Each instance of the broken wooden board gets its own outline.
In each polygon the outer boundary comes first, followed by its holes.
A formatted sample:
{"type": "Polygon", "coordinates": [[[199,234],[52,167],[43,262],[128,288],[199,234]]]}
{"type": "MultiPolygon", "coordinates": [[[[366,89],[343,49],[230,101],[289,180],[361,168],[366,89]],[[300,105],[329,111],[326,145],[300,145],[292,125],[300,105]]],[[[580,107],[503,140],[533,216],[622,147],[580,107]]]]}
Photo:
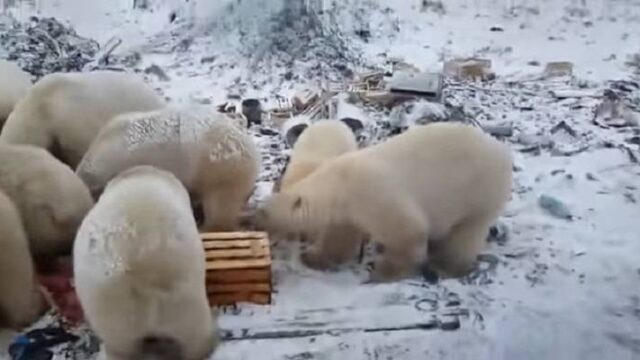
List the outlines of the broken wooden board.
{"type": "Polygon", "coordinates": [[[211,306],[230,305],[242,302],[249,302],[259,304],[270,304],[272,287],[271,276],[271,253],[268,235],[264,232],[217,232],[219,233],[201,233],[206,259],[206,287],[209,300],[211,306]]]}

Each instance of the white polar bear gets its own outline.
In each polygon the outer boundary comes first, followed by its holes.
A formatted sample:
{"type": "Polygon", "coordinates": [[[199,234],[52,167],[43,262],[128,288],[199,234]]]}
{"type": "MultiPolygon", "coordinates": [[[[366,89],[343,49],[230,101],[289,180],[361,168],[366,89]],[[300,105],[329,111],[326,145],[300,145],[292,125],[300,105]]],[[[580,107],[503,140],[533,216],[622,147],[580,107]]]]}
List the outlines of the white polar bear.
{"type": "Polygon", "coordinates": [[[5,121],[17,103],[25,96],[32,85],[31,76],[17,65],[15,63],[0,59],[0,130],[1,130],[5,121]]]}
{"type": "Polygon", "coordinates": [[[27,238],[18,210],[8,196],[0,190],[0,328],[7,327],[17,329],[27,326],[36,321],[46,308],[44,300],[36,285],[35,273],[27,238]]]}
{"type": "Polygon", "coordinates": [[[37,258],[41,257],[45,258],[71,252],[73,239],[82,220],[93,205],[93,200],[86,186],[69,167],[55,158],[44,149],[28,145],[12,145],[0,144],[0,187],[12,200],[19,210],[29,241],[31,253],[37,258]]]}
{"type": "Polygon", "coordinates": [[[216,314],[209,306],[205,285],[205,253],[191,209],[188,193],[177,178],[170,173],[150,166],[136,166],[121,173],[109,183],[100,199],[82,223],[75,242],[73,255],[76,290],[87,321],[103,343],[104,355],[111,360],[161,359],[172,360],[204,360],[214,351],[219,341],[214,318],[216,314]]]}
{"type": "Polygon", "coordinates": [[[16,106],[6,122],[0,136],[0,143],[29,144],[47,149],[59,159],[74,169],[101,128],[116,115],[133,111],[150,111],[164,106],[164,100],[138,76],[128,73],[113,71],[97,71],[86,73],[54,73],[40,79],[16,106]]]}
{"type": "Polygon", "coordinates": [[[259,172],[260,155],[252,137],[238,126],[237,119],[203,106],[194,105],[188,108],[167,107],[158,111],[125,114],[117,117],[102,130],[87,152],[75,172],[84,180],[93,194],[97,196],[111,178],[115,177],[118,173],[136,165],[151,165],[171,172],[178,177],[195,198],[202,203],[205,220],[202,231],[230,231],[237,227],[242,209],[252,192],[259,172]]]}
{"type": "Polygon", "coordinates": [[[474,266],[477,255],[483,249],[489,228],[501,213],[510,196],[512,180],[512,158],[510,150],[502,143],[476,128],[458,123],[437,123],[415,127],[380,144],[342,155],[326,163],[283,193],[274,195],[256,214],[257,221],[273,231],[299,231],[325,228],[331,224],[346,220],[384,246],[384,252],[372,275],[373,280],[393,280],[409,275],[426,260],[428,240],[436,241],[439,250],[434,261],[445,274],[457,276],[466,273],[474,266]]]}
{"type": "MultiPolygon", "coordinates": [[[[295,142],[290,160],[281,179],[279,186],[279,191],[286,193],[292,186],[309,175],[324,163],[340,155],[357,150],[358,146],[355,135],[348,125],[341,121],[321,120],[312,124],[304,130],[295,142]]],[[[351,225],[346,223],[339,223],[323,229],[322,233],[309,234],[313,249],[302,254],[302,261],[311,268],[320,269],[332,268],[354,257],[357,247],[351,244],[363,242],[363,235],[351,225]]]]}

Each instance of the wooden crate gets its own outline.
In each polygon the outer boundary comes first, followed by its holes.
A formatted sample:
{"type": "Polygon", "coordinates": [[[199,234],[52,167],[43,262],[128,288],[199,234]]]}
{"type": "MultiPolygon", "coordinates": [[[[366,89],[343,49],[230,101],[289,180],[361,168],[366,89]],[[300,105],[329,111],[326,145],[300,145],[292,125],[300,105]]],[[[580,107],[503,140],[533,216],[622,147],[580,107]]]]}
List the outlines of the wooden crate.
{"type": "Polygon", "coordinates": [[[206,257],[206,284],[209,301],[211,306],[228,305],[235,304],[239,302],[250,302],[260,304],[271,304],[271,258],[269,238],[266,232],[218,232],[201,234],[206,257]]]}

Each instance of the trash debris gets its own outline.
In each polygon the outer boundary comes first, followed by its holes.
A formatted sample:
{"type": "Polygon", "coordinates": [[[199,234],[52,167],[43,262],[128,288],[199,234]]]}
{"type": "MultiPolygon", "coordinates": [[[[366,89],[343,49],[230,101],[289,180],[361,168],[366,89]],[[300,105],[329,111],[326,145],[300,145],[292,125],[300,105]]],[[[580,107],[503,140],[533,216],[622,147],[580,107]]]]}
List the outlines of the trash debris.
{"type": "Polygon", "coordinates": [[[45,18],[31,17],[28,22],[20,23],[12,18],[9,25],[0,29],[0,54],[4,53],[6,59],[17,62],[20,67],[37,78],[53,72],[65,72],[80,71],[93,60],[100,48],[99,44],[93,40],[81,37],[71,27],[67,27],[53,18],[45,18]]]}
{"type": "Polygon", "coordinates": [[[547,63],[545,67],[544,72],[545,77],[555,77],[568,76],[572,76],[573,72],[573,67],[574,67],[573,63],[565,61],[560,62],[551,62],[547,63]]]}
{"type": "Polygon", "coordinates": [[[570,98],[597,98],[601,96],[595,91],[589,90],[582,90],[568,89],[566,90],[553,90],[550,92],[552,96],[559,100],[570,98]]]}
{"type": "Polygon", "coordinates": [[[557,133],[558,131],[562,130],[573,137],[578,137],[578,135],[574,129],[570,126],[563,120],[550,129],[550,133],[553,134],[557,133]]]}
{"type": "Polygon", "coordinates": [[[426,98],[432,101],[439,102],[442,96],[443,80],[441,73],[420,73],[415,75],[407,74],[402,74],[392,77],[389,81],[389,92],[394,93],[417,96],[426,98]]]}
{"type": "Polygon", "coordinates": [[[640,113],[628,108],[625,104],[622,98],[613,91],[609,90],[605,90],[604,99],[595,109],[593,123],[603,128],[614,127],[636,126],[640,124],[640,113]]]}
{"type": "Polygon", "coordinates": [[[19,335],[10,346],[8,350],[12,360],[48,360],[53,358],[53,353],[50,349],[60,344],[72,342],[78,340],[78,336],[68,333],[63,328],[57,327],[52,328],[36,329],[30,331],[23,335],[19,335]]]}
{"type": "Polygon", "coordinates": [[[293,106],[295,110],[300,112],[304,111],[310,107],[314,103],[318,100],[320,96],[319,92],[309,88],[305,88],[305,89],[295,94],[292,99],[293,106]]]}
{"type": "Polygon", "coordinates": [[[494,136],[499,137],[503,137],[507,138],[512,136],[513,134],[513,129],[512,125],[503,125],[499,126],[482,126],[482,129],[486,132],[494,136]]]}
{"type": "Polygon", "coordinates": [[[478,58],[460,58],[447,61],[444,64],[443,72],[447,75],[451,76],[458,80],[484,81],[495,79],[495,74],[491,70],[492,65],[491,60],[478,58]]]}
{"type": "Polygon", "coordinates": [[[155,75],[162,81],[169,81],[170,79],[167,75],[162,68],[155,64],[153,64],[145,69],[144,72],[147,74],[151,74],[155,75]]]}
{"type": "Polygon", "coordinates": [[[246,99],[241,102],[242,109],[242,113],[247,119],[250,127],[254,124],[262,124],[262,110],[260,102],[258,99],[246,99]]]}
{"type": "Polygon", "coordinates": [[[491,227],[488,235],[487,242],[494,242],[503,247],[507,242],[509,233],[508,228],[504,223],[500,222],[491,227]]]}
{"type": "Polygon", "coordinates": [[[545,194],[544,194],[539,197],[538,202],[539,206],[548,213],[553,216],[561,219],[572,220],[573,216],[570,211],[568,207],[562,202],[556,198],[545,194]]]}

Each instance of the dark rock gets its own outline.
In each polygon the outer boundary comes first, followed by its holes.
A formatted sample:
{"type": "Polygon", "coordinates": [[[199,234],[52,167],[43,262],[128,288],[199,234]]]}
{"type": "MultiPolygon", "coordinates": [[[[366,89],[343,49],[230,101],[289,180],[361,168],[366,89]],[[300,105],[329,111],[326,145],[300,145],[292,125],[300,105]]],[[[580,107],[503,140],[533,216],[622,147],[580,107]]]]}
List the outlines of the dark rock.
{"type": "Polygon", "coordinates": [[[490,29],[490,31],[495,32],[502,32],[505,30],[500,26],[492,26],[490,29]]]}

